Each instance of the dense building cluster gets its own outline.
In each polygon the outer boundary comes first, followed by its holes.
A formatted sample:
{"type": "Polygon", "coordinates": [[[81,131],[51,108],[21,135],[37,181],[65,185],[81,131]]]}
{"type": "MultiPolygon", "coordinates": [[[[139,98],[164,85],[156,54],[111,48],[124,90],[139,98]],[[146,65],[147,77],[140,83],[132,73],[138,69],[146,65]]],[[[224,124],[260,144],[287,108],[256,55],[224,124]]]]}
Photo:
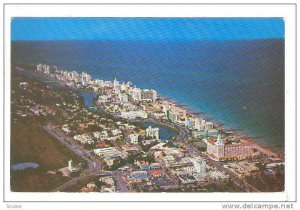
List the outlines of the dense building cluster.
{"type": "MultiPolygon", "coordinates": [[[[130,82],[120,82],[115,78],[112,82],[94,78],[86,72],[79,73],[75,71],[71,72],[59,69],[55,66],[51,66],[43,64],[38,64],[36,70],[47,77],[71,87],[95,93],[93,107],[105,116],[86,108],[81,108],[77,106],[60,126],[56,132],[60,132],[68,138],[80,146],[79,148],[93,160],[95,164],[100,165],[99,170],[111,171],[111,173],[82,187],[81,191],[86,192],[96,191],[111,192],[128,190],[133,191],[175,191],[181,188],[201,189],[213,183],[218,185],[229,182],[229,175],[233,175],[238,179],[246,179],[253,176],[260,176],[259,169],[256,165],[259,159],[269,163],[274,159],[274,155],[266,152],[260,147],[252,142],[227,133],[219,126],[201,116],[189,112],[174,102],[161,98],[154,89],[142,89],[135,86],[130,82]],[[169,127],[177,131],[177,135],[172,139],[161,139],[160,128],[153,126],[143,127],[134,123],[149,120],[169,127]],[[238,161],[242,159],[246,162],[239,163],[231,162],[223,167],[215,163],[219,161],[238,161]],[[194,146],[193,142],[200,142],[206,146],[204,151],[194,146]],[[123,183],[122,188],[115,183],[123,183]]],[[[68,171],[73,172],[81,170],[79,166],[74,166],[72,160],[68,162],[68,171]]],[[[37,114],[41,108],[37,105],[31,107],[31,111],[37,114]]],[[[19,83],[20,88],[26,89],[29,84],[19,83]]],[[[234,183],[240,185],[239,181],[233,178],[234,183]]],[[[47,107],[49,111],[52,107],[47,107]]]]}

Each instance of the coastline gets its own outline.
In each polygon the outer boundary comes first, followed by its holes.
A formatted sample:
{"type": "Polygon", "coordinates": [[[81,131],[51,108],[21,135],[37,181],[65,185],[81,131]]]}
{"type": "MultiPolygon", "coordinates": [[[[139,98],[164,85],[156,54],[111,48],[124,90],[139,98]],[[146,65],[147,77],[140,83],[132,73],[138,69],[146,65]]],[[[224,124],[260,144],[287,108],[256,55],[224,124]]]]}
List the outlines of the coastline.
{"type": "MultiPolygon", "coordinates": [[[[213,122],[215,126],[223,132],[228,134],[229,133],[239,138],[246,140],[254,145],[256,149],[262,151],[266,154],[268,154],[272,156],[279,156],[280,158],[284,157],[285,151],[281,149],[276,149],[273,147],[268,147],[262,143],[257,142],[253,140],[256,137],[247,137],[247,134],[244,133],[242,129],[230,128],[225,128],[223,127],[224,123],[218,122],[218,120],[214,118],[207,118],[206,116],[207,112],[202,112],[201,111],[199,115],[192,113],[197,111],[192,109],[187,106],[189,105],[186,105],[184,106],[189,114],[193,114],[206,120],[208,120],[208,119],[213,122]]],[[[169,102],[177,105],[181,105],[181,104],[171,98],[159,95],[160,98],[169,102]]]]}
{"type": "MultiPolygon", "coordinates": [[[[207,118],[206,115],[208,113],[202,112],[197,112],[193,109],[188,106],[176,101],[171,98],[165,97],[161,95],[158,94],[158,98],[162,100],[162,101],[166,101],[170,103],[175,104],[176,107],[180,107],[182,109],[186,110],[188,115],[192,115],[203,118],[204,120],[208,120],[213,122],[217,129],[218,130],[225,133],[231,133],[232,135],[237,137],[248,141],[255,146],[255,148],[261,151],[266,154],[268,154],[271,156],[276,156],[281,158],[284,157],[284,151],[278,151],[273,148],[271,148],[271,149],[260,143],[253,141],[253,138],[248,137],[243,134],[240,129],[225,129],[223,123],[218,122],[218,120],[213,118],[207,118]]],[[[79,88],[67,85],[64,82],[57,79],[55,79],[51,82],[57,82],[61,85],[65,87],[67,87],[80,92],[86,92],[97,93],[97,92],[84,88],[79,88]]],[[[150,121],[161,124],[165,126],[163,123],[156,121],[153,119],[147,119],[144,121],[150,121]]],[[[19,67],[13,67],[18,69],[27,72],[32,70],[27,69],[23,69],[19,67]]],[[[183,126],[181,125],[177,124],[179,125],[177,126],[183,126]]],[[[92,79],[96,79],[98,78],[94,78],[92,79]]]]}

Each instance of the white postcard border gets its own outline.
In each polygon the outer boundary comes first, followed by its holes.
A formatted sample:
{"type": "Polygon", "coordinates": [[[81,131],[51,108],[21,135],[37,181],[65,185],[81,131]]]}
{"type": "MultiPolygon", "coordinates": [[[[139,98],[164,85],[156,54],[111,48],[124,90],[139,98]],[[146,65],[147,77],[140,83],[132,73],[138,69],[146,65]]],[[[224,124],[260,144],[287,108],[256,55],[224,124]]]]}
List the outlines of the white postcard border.
{"type": "Polygon", "coordinates": [[[295,30],[295,5],[290,4],[282,5],[258,5],[244,5],[240,4],[232,5],[169,5],[103,5],[99,4],[95,5],[44,5],[40,4],[28,5],[17,4],[19,5],[7,4],[5,7],[5,27],[4,31],[5,35],[5,87],[5,113],[4,111],[5,121],[4,125],[5,133],[4,139],[5,143],[5,184],[5,201],[109,201],[209,201],[213,202],[218,201],[294,201],[296,198],[295,173],[296,155],[295,151],[296,145],[296,129],[295,118],[296,110],[295,103],[296,93],[295,89],[296,85],[295,80],[296,70],[295,61],[296,63],[295,52],[296,43],[295,30]],[[10,21],[12,17],[283,17],[285,21],[285,125],[285,135],[286,177],[285,192],[271,193],[113,193],[109,194],[105,193],[18,193],[10,191],[10,83],[10,40],[10,21]]]}

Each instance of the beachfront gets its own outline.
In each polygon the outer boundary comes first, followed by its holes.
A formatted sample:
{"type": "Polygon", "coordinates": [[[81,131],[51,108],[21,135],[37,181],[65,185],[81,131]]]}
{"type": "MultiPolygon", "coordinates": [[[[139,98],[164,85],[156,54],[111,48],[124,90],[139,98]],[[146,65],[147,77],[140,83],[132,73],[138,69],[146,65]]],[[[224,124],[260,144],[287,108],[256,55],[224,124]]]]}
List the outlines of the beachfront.
{"type": "Polygon", "coordinates": [[[281,190],[280,186],[270,184],[282,179],[278,177],[278,168],[282,168],[282,160],[273,153],[268,153],[268,150],[229,132],[209,121],[190,113],[183,107],[167,99],[162,99],[154,89],[141,89],[135,86],[131,82],[105,81],[98,79],[94,79],[87,73],[68,72],[49,65],[40,65],[35,69],[25,68],[17,66],[14,71],[24,76],[17,87],[16,92],[31,93],[33,89],[41,91],[43,97],[48,97],[46,101],[27,94],[25,102],[22,94],[19,102],[15,101],[17,113],[22,113],[14,120],[28,118],[32,115],[38,119],[44,119],[40,123],[43,130],[81,158],[82,162],[69,160],[66,167],[49,169],[49,173],[57,177],[61,173],[70,180],[56,187],[53,191],[76,191],[89,192],[93,191],[108,192],[164,192],[241,191],[258,192],[267,190],[274,191],[281,190]],[[67,94],[54,104],[49,99],[57,94],[55,90],[67,94]],[[34,80],[39,83],[39,89],[36,89],[34,80]],[[271,168],[264,168],[269,164],[273,164],[271,168]],[[103,180],[111,180],[103,185],[103,180]],[[48,93],[51,86],[54,90],[48,93]],[[83,96],[89,96],[86,100],[83,96]],[[47,116],[46,122],[43,116],[47,116]]]}
{"type": "MultiPolygon", "coordinates": [[[[62,70],[58,70],[56,66],[51,67],[47,65],[38,64],[37,67],[37,71],[56,79],[69,86],[79,88],[87,89],[95,92],[98,96],[95,102],[99,106],[106,111],[121,117],[132,120],[138,118],[162,120],[168,120],[180,126],[184,126],[192,132],[194,136],[204,136],[207,138],[212,137],[216,138],[218,134],[226,134],[226,131],[221,126],[189,112],[185,107],[185,106],[177,104],[169,99],[157,96],[159,95],[156,90],[141,89],[133,85],[130,81],[126,83],[121,83],[116,79],[113,81],[104,81],[100,79],[94,79],[88,74],[84,72],[81,74],[75,71],[70,72],[62,70]],[[134,104],[141,101],[142,105],[134,104]],[[54,72],[50,74],[50,69],[54,72]]],[[[242,138],[242,141],[246,141],[259,151],[274,158],[282,155],[261,146],[244,137],[239,134],[232,133],[229,137],[231,143],[238,143],[242,138]],[[233,138],[236,141],[232,141],[233,138]]]]}

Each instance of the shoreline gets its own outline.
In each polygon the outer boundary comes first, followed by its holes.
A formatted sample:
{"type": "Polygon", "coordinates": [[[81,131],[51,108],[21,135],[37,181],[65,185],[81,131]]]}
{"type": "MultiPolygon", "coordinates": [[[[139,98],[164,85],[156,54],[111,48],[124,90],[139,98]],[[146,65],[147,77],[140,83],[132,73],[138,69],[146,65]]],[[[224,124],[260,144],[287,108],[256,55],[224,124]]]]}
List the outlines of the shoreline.
{"type": "MultiPolygon", "coordinates": [[[[279,148],[279,146],[273,146],[262,143],[260,142],[263,141],[263,137],[249,137],[244,131],[243,133],[243,129],[233,128],[224,128],[225,123],[220,122],[216,119],[212,117],[207,117],[208,112],[201,112],[203,111],[198,112],[192,108],[190,108],[187,104],[183,106],[187,113],[193,115],[197,117],[201,117],[205,120],[208,120],[214,123],[214,125],[218,127],[219,130],[219,127],[221,131],[227,134],[231,134],[239,138],[246,140],[250,142],[257,148],[262,151],[264,151],[264,153],[271,154],[274,156],[279,156],[281,157],[285,155],[285,149],[283,148],[279,148]],[[253,139],[260,139],[260,141],[256,141],[253,139]],[[196,112],[196,114],[193,113],[196,112]]],[[[161,99],[169,102],[176,105],[178,107],[182,108],[180,103],[169,97],[164,97],[166,96],[159,95],[159,99],[160,97],[161,99]]]]}
{"type": "MultiPolygon", "coordinates": [[[[173,99],[169,97],[161,96],[163,95],[158,94],[158,99],[169,102],[170,103],[175,104],[175,106],[180,108],[186,111],[187,115],[191,115],[196,117],[200,117],[206,120],[213,122],[217,129],[218,130],[225,133],[229,133],[237,137],[248,141],[256,147],[257,149],[266,154],[270,154],[272,156],[280,157],[280,158],[284,157],[285,153],[284,149],[283,147],[283,151],[279,150],[271,149],[268,146],[258,142],[252,140],[256,137],[247,137],[246,134],[241,133],[243,132],[237,132],[241,130],[240,129],[228,128],[224,128],[225,123],[218,122],[216,119],[212,118],[207,118],[206,114],[208,113],[204,112],[198,112],[192,108],[188,106],[176,101],[173,99]]],[[[57,79],[53,79],[53,81],[47,81],[50,82],[56,82],[60,84],[61,86],[71,88],[72,90],[79,91],[79,93],[83,92],[98,93],[94,91],[84,88],[80,88],[71,86],[57,79]]],[[[17,64],[12,68],[16,68],[18,70],[26,72],[30,71],[32,73],[30,69],[22,68],[18,67],[18,65],[23,65],[21,64],[17,64]]],[[[146,121],[151,121],[160,124],[165,125],[159,122],[153,121],[153,119],[148,119],[147,117],[146,121]]],[[[178,126],[182,126],[183,125],[178,124],[178,126]]],[[[143,122],[145,120],[143,120],[139,122],[143,122]]],[[[89,107],[85,104],[88,108],[90,108],[89,107]]],[[[83,97],[81,94],[80,95],[83,97]]]]}

